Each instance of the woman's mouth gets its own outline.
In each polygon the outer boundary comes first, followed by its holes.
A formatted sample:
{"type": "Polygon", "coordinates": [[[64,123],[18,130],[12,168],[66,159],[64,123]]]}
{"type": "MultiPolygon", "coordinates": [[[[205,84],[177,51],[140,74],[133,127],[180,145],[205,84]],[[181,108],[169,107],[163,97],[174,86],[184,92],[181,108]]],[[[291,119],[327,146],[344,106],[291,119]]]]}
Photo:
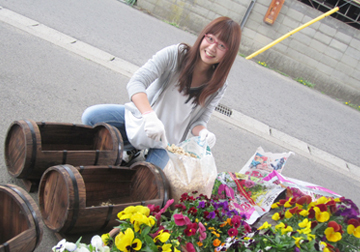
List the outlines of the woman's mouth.
{"type": "Polygon", "coordinates": [[[216,57],[215,56],[215,55],[211,53],[206,50],[205,51],[206,55],[212,58],[216,57]]]}

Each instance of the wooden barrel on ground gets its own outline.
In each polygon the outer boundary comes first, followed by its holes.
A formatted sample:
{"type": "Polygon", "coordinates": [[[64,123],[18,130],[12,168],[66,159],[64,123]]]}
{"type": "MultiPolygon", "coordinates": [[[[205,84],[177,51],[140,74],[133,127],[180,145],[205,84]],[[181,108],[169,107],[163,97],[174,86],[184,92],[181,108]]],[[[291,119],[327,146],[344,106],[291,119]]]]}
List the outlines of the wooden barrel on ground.
{"type": "Polygon", "coordinates": [[[9,184],[0,185],[0,252],[23,252],[34,251],[35,249],[41,243],[43,232],[43,226],[39,209],[32,197],[24,190],[16,185],[9,184]]]}
{"type": "Polygon", "coordinates": [[[66,235],[90,233],[100,231],[109,232],[113,227],[118,225],[117,218],[117,214],[125,208],[132,205],[144,205],[153,204],[157,206],[163,206],[164,202],[168,200],[169,188],[166,178],[161,169],[147,162],[138,162],[129,167],[114,166],[83,166],[75,167],[71,165],[59,165],[48,168],[43,175],[39,184],[39,206],[45,225],[51,230],[57,233],[66,235]]]}
{"type": "Polygon", "coordinates": [[[120,132],[114,127],[105,123],[98,124],[93,127],[66,123],[36,122],[29,120],[20,120],[12,123],[8,130],[5,142],[5,160],[8,171],[11,176],[21,179],[35,180],[39,180],[46,169],[52,166],[60,164],[85,165],[118,165],[122,162],[123,142],[120,132]]]}

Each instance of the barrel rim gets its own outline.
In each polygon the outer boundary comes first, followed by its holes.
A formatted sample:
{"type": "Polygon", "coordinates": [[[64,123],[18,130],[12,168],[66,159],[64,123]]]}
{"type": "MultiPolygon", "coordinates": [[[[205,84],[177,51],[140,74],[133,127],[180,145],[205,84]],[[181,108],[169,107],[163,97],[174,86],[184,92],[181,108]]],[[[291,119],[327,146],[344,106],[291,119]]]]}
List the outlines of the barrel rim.
{"type": "Polygon", "coordinates": [[[21,178],[25,178],[29,174],[30,174],[34,167],[36,161],[37,149],[37,138],[40,137],[40,143],[41,141],[41,135],[37,136],[36,131],[37,124],[34,120],[28,119],[23,120],[17,120],[12,122],[7,131],[6,138],[4,142],[4,157],[6,165],[8,172],[12,177],[21,178]],[[24,156],[22,161],[22,165],[16,169],[9,164],[9,151],[8,147],[10,140],[10,134],[14,129],[15,126],[20,128],[23,133],[24,143],[25,143],[24,147],[25,151],[24,152],[24,156]],[[26,127],[30,130],[32,143],[31,144],[32,148],[28,148],[27,135],[25,131],[26,127]]]}
{"type": "Polygon", "coordinates": [[[162,196],[163,196],[163,202],[162,207],[165,206],[166,202],[170,199],[171,196],[170,191],[170,185],[165,174],[162,169],[155,165],[149,162],[145,161],[137,161],[130,166],[130,169],[134,169],[137,166],[142,165],[146,165],[151,171],[154,175],[155,176],[157,176],[156,173],[160,174],[161,179],[164,192],[162,196]]]}
{"type": "Polygon", "coordinates": [[[104,122],[102,122],[95,124],[93,127],[94,129],[98,127],[102,126],[109,130],[110,133],[113,130],[115,132],[115,136],[119,145],[116,146],[114,139],[113,137],[113,143],[114,145],[113,150],[117,150],[117,155],[114,165],[118,165],[121,164],[123,156],[123,152],[124,148],[123,138],[120,132],[116,127],[104,122]]]}
{"type": "MultiPolygon", "coordinates": [[[[34,228],[36,236],[36,241],[33,250],[34,250],[38,247],[41,242],[43,234],[43,225],[41,221],[41,215],[38,207],[36,203],[32,197],[22,188],[16,185],[12,184],[1,184],[0,186],[0,190],[2,189],[7,191],[11,191],[15,193],[25,203],[26,207],[25,209],[17,200],[16,202],[19,206],[26,214],[27,215],[32,217],[32,219],[27,218],[28,228],[28,229],[23,231],[11,239],[13,241],[19,237],[25,232],[27,232],[33,228],[34,228]]],[[[8,195],[15,199],[15,197],[12,193],[8,195]]]]}

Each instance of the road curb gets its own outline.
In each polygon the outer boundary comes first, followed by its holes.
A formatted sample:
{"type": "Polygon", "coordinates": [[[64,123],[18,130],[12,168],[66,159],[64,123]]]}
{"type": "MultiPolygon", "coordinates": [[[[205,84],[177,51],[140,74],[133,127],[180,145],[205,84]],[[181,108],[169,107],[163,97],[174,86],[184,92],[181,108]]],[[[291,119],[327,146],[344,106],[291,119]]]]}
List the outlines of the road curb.
{"type": "Polygon", "coordinates": [[[38,37],[83,57],[106,67],[130,78],[139,67],[92,46],[65,34],[62,33],[44,25],[36,21],[23,16],[0,6],[0,21],[4,22],[37,37],[38,37]]]}
{"type": "Polygon", "coordinates": [[[233,125],[265,139],[289,150],[295,153],[321,164],[342,174],[357,180],[360,181],[360,167],[350,163],[338,157],[324,151],[318,148],[273,128],[265,124],[232,109],[232,114],[230,117],[220,113],[214,113],[213,115],[233,125]]]}
{"type": "MultiPolygon", "coordinates": [[[[36,21],[23,16],[0,6],[0,21],[1,21],[26,32],[83,57],[130,78],[139,67],[133,64],[90,45],[46,26],[36,21]]],[[[227,116],[220,113],[214,113],[215,116],[242,129],[261,137],[267,140],[301,155],[350,177],[360,180],[360,167],[345,161],[340,158],[335,156],[275,129],[265,124],[232,109],[232,116],[227,116]]]]}

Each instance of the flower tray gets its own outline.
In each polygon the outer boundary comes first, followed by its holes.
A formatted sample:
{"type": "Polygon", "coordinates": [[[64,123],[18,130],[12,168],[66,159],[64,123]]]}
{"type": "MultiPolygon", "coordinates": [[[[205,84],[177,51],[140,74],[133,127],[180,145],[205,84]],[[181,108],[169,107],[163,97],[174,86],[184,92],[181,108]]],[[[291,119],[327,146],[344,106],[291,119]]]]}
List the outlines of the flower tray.
{"type": "Polygon", "coordinates": [[[5,159],[7,168],[10,175],[16,178],[24,180],[27,190],[32,191],[36,190],[38,182],[46,169],[52,166],[60,164],[71,164],[76,166],[83,165],[119,165],[122,159],[123,143],[120,132],[115,128],[108,124],[104,123],[98,124],[93,127],[66,123],[37,122],[30,120],[20,120],[12,123],[8,130],[5,142],[5,159]]]}
{"type": "Polygon", "coordinates": [[[119,225],[116,220],[117,214],[125,208],[132,205],[144,205],[153,204],[161,207],[168,200],[169,194],[169,186],[165,176],[161,169],[147,162],[137,162],[129,167],[113,166],[84,166],[76,167],[69,165],[59,165],[48,168],[43,175],[40,181],[39,188],[39,204],[44,223],[51,230],[57,233],[66,235],[77,234],[84,234],[99,231],[110,231],[113,227],[119,225]]]}
{"type": "Polygon", "coordinates": [[[30,195],[23,189],[15,185],[10,184],[0,185],[0,251],[15,252],[27,252],[34,251],[41,241],[43,233],[43,225],[41,221],[41,216],[37,205],[30,195]]]}

